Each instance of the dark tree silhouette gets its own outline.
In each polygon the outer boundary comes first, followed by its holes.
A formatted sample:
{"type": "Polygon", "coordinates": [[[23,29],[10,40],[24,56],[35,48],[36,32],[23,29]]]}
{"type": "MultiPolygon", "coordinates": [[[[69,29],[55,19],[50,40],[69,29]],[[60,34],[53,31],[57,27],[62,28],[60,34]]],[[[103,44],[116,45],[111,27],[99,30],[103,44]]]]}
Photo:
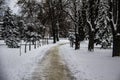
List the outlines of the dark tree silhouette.
{"type": "Polygon", "coordinates": [[[95,33],[96,25],[96,21],[98,16],[98,12],[99,8],[98,10],[100,0],[88,0],[88,17],[87,22],[89,29],[89,40],[88,49],[89,51],[93,51],[94,49],[94,41],[95,33]]]}
{"type": "Polygon", "coordinates": [[[113,39],[113,52],[112,56],[114,57],[115,56],[120,56],[120,48],[119,50],[120,46],[120,7],[119,9],[120,5],[120,0],[109,0],[110,11],[109,9],[110,13],[109,11],[109,22],[112,29],[113,39]]]}

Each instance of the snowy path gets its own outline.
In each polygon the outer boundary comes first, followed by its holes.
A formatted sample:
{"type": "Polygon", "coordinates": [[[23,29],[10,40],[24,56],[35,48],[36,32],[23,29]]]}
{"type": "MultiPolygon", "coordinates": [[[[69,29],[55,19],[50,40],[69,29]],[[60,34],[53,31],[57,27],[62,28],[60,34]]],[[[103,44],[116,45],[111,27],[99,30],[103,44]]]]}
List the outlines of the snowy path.
{"type": "Polygon", "coordinates": [[[81,46],[79,50],[74,50],[74,48],[71,48],[69,44],[64,44],[70,42],[67,40],[60,40],[60,42],[58,42],[55,44],[51,44],[43,46],[40,47],[36,49],[32,49],[32,51],[28,51],[27,53],[24,53],[24,45],[22,48],[22,54],[23,55],[19,56],[19,49],[10,49],[5,46],[0,46],[0,80],[120,80],[120,68],[119,70],[120,64],[120,57],[112,57],[112,49],[101,49],[97,46],[95,46],[95,50],[94,52],[90,52],[87,50],[88,42],[89,41],[85,41],[81,42],[81,46]]]}
{"type": "Polygon", "coordinates": [[[73,80],[73,76],[72,78],[71,73],[68,68],[64,62],[61,58],[59,54],[59,46],[54,46],[56,47],[53,47],[49,50],[47,52],[45,56],[42,61],[38,62],[38,64],[34,71],[33,71],[31,80],[73,80]]]}

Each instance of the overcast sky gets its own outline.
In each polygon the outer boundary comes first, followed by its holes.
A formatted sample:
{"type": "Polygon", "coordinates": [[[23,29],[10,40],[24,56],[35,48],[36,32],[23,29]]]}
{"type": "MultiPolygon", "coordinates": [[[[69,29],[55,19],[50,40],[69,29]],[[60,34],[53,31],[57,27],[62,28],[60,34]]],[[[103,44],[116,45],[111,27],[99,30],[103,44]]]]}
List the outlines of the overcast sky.
{"type": "MultiPolygon", "coordinates": [[[[6,0],[6,2],[13,12],[14,13],[19,14],[20,8],[16,5],[18,4],[16,4],[18,0],[6,0]]],[[[36,0],[40,2],[43,0],[36,0]]]]}
{"type": "Polygon", "coordinates": [[[6,2],[10,8],[11,8],[14,13],[19,14],[18,9],[19,11],[19,8],[16,4],[17,0],[6,0],[6,2]]]}

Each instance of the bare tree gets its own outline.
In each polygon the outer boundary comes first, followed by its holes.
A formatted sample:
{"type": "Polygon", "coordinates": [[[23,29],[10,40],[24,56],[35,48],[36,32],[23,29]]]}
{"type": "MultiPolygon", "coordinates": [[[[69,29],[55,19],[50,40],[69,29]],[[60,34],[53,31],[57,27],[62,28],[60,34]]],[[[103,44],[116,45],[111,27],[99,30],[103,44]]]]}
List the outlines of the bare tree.
{"type": "Polygon", "coordinates": [[[65,28],[64,27],[65,25],[66,13],[65,14],[63,10],[65,9],[65,8],[67,4],[66,5],[66,1],[60,0],[46,0],[43,5],[43,11],[45,11],[41,14],[46,15],[46,17],[41,17],[43,16],[41,15],[39,15],[40,20],[42,18],[42,20],[45,24],[49,25],[49,27],[51,30],[53,38],[53,43],[56,43],[56,41],[59,41],[59,30],[64,30],[65,28]]]}

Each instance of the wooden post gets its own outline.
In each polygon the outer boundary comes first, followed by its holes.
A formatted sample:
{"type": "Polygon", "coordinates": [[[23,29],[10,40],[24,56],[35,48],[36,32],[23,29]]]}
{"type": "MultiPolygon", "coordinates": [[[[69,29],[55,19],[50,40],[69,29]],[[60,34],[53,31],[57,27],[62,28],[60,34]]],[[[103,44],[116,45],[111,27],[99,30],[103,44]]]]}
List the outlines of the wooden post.
{"type": "Polygon", "coordinates": [[[29,51],[31,51],[31,40],[29,43],[29,51]]]}
{"type": "Polygon", "coordinates": [[[20,57],[22,53],[21,52],[21,41],[20,44],[20,57]]]}
{"type": "Polygon", "coordinates": [[[27,41],[25,44],[25,54],[27,51],[27,41]]]}

